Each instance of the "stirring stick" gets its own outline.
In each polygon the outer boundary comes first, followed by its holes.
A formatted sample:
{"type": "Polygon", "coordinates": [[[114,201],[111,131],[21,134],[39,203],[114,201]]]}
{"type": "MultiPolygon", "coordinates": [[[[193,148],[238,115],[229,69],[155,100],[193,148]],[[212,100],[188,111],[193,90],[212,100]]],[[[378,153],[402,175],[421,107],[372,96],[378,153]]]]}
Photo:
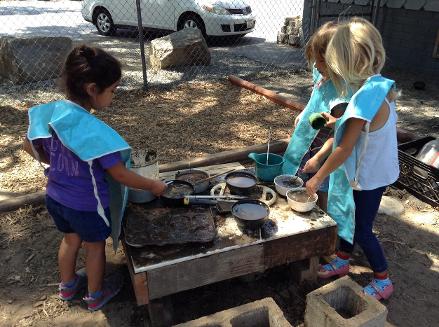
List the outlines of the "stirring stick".
{"type": "Polygon", "coordinates": [[[268,165],[269,161],[269,150],[270,146],[271,132],[271,127],[269,128],[268,137],[267,150],[266,161],[266,165],[268,165]]]}

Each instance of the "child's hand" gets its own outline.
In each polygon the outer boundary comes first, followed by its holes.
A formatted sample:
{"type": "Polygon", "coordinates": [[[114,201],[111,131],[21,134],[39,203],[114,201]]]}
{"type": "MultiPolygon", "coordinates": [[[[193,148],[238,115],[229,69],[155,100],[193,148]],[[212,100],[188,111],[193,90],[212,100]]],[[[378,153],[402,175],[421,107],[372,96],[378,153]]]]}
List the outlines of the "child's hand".
{"type": "Polygon", "coordinates": [[[306,188],[307,192],[310,196],[316,193],[319,189],[321,184],[322,184],[322,180],[319,179],[317,175],[314,175],[313,177],[306,182],[306,188]]]}
{"type": "Polygon", "coordinates": [[[334,128],[335,124],[337,119],[331,115],[327,113],[322,112],[321,115],[325,118],[327,122],[326,122],[325,126],[330,128],[334,128]]]}
{"type": "Polygon", "coordinates": [[[314,173],[318,171],[321,165],[317,158],[313,157],[312,158],[308,160],[302,170],[303,173],[314,173]]]}
{"type": "Polygon", "coordinates": [[[155,180],[152,184],[152,186],[150,190],[155,196],[159,196],[163,194],[165,191],[168,185],[161,181],[155,180]]]}

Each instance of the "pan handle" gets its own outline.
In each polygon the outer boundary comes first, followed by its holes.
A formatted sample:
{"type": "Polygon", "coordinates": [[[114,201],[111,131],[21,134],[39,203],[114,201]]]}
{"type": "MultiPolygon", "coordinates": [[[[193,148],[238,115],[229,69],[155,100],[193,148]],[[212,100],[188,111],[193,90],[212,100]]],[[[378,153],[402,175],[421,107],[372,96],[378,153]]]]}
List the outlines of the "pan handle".
{"type": "Polygon", "coordinates": [[[276,202],[277,200],[277,196],[276,192],[269,188],[265,186],[261,186],[263,187],[263,191],[260,201],[264,202],[266,205],[270,206],[276,202]],[[270,194],[272,196],[270,200],[268,200],[268,194],[270,194]]]}
{"type": "Polygon", "coordinates": [[[210,195],[214,196],[216,195],[220,195],[220,196],[224,195],[225,190],[226,186],[226,183],[224,182],[218,184],[211,188],[210,195]]]}

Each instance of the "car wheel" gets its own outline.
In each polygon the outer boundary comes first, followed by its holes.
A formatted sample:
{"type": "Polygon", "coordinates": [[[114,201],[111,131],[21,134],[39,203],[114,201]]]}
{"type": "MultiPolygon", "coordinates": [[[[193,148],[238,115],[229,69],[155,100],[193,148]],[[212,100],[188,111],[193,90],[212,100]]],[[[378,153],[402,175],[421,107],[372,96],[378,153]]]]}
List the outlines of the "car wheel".
{"type": "Polygon", "coordinates": [[[205,38],[206,36],[206,32],[204,24],[201,18],[195,15],[191,14],[189,15],[183,16],[180,20],[178,24],[178,30],[181,30],[185,28],[195,28],[199,29],[202,33],[205,38]]]}
{"type": "Polygon", "coordinates": [[[109,12],[105,9],[101,8],[97,10],[96,15],[95,24],[99,34],[106,36],[109,36],[114,34],[116,30],[116,29],[111,16],[109,12]]]}

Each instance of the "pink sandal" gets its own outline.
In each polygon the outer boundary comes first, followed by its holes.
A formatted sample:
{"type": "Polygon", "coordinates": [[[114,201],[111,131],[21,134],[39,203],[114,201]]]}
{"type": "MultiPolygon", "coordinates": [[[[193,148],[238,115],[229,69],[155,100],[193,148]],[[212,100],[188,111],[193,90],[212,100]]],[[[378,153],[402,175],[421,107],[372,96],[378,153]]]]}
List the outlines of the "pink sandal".
{"type": "Polygon", "coordinates": [[[342,260],[337,257],[336,258],[332,260],[332,261],[325,265],[320,265],[318,273],[317,273],[320,278],[325,279],[335,276],[341,277],[347,275],[349,272],[349,264],[347,263],[342,262],[342,260]]]}
{"type": "Polygon", "coordinates": [[[379,281],[375,279],[373,279],[367,286],[363,288],[363,292],[366,294],[371,296],[378,300],[382,299],[387,300],[392,294],[394,290],[393,284],[392,283],[389,279],[387,284],[383,285],[379,285],[379,281]]]}

